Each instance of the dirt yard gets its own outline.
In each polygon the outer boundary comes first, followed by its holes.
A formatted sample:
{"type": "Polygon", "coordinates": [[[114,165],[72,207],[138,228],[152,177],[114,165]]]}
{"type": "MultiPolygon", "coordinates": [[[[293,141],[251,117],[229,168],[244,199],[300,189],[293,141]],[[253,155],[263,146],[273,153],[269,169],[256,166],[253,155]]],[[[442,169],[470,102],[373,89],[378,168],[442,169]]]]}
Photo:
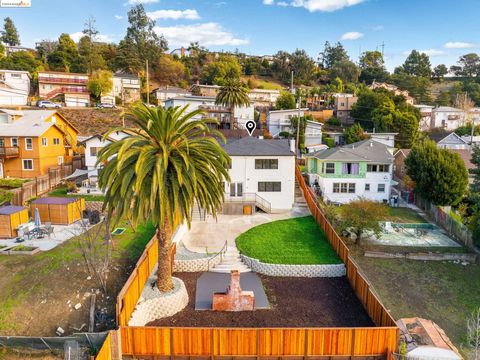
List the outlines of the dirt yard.
{"type": "Polygon", "coordinates": [[[18,255],[14,256],[0,255],[0,335],[47,336],[55,336],[55,330],[61,326],[67,335],[74,332],[84,332],[88,330],[91,295],[96,292],[96,307],[99,312],[103,309],[104,313],[98,317],[96,332],[114,327],[116,296],[131,272],[137,259],[143,251],[145,245],[154,233],[151,226],[142,227],[135,233],[124,223],[127,230],[122,235],[114,237],[115,250],[113,250],[108,282],[108,290],[106,294],[101,293],[98,283],[88,274],[76,237],[50,251],[31,256],[18,255]],[[75,304],[81,304],[80,309],[75,310],[75,304]]]}
{"type": "Polygon", "coordinates": [[[171,317],[152,322],[147,325],[156,326],[170,326],[209,327],[213,326],[224,327],[339,327],[370,326],[374,325],[351,288],[346,278],[283,278],[260,276],[272,308],[267,310],[256,310],[252,312],[227,312],[195,311],[195,294],[196,282],[201,273],[179,273],[175,275],[184,281],[189,293],[189,304],[183,311],[171,317]]]}

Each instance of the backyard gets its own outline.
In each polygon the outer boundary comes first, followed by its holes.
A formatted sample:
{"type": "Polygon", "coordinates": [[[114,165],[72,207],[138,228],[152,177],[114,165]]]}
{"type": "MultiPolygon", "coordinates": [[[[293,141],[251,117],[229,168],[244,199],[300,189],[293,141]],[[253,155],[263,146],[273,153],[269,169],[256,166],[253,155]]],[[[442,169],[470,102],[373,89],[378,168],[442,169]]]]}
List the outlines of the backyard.
{"type": "Polygon", "coordinates": [[[339,264],[341,261],[327,240],[325,235],[312,216],[302,217],[276,221],[257,226],[241,234],[236,240],[236,244],[240,252],[248,256],[259,260],[265,263],[280,264],[339,264]]]}
{"type": "Polygon", "coordinates": [[[66,187],[64,186],[60,186],[48,193],[48,196],[55,197],[71,197],[78,198],[76,197],[84,198],[86,202],[87,201],[104,201],[104,196],[102,195],[80,194],[69,194],[66,187]]]}
{"type": "Polygon", "coordinates": [[[410,208],[398,207],[389,207],[389,216],[383,220],[388,221],[399,223],[426,223],[427,221],[421,216],[410,208]]]}
{"type": "MultiPolygon", "coordinates": [[[[62,327],[66,333],[85,331],[88,323],[90,302],[90,295],[99,288],[96,281],[92,279],[86,269],[77,238],[73,238],[52,250],[32,256],[0,256],[0,334],[34,336],[53,336],[57,327],[62,327]],[[74,305],[81,303],[81,309],[75,310],[74,305]]],[[[115,311],[116,295],[126,280],[137,259],[154,233],[151,225],[140,226],[135,233],[123,220],[119,225],[126,228],[125,233],[113,237],[113,251],[107,284],[108,294],[97,294],[96,308],[106,311],[105,327],[112,327],[115,311]]],[[[101,326],[95,330],[102,330],[101,326]]]]}

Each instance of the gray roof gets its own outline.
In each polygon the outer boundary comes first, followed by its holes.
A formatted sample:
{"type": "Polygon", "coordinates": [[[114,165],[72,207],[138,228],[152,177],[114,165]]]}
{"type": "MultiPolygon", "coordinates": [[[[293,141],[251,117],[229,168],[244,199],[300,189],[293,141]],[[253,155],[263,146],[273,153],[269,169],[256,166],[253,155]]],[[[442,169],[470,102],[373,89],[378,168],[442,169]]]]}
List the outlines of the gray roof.
{"type": "Polygon", "coordinates": [[[233,139],[225,144],[223,144],[223,147],[230,156],[294,156],[294,153],[290,149],[289,141],[285,139],[276,140],[272,139],[261,139],[254,137],[247,136],[239,139],[233,139]]]}
{"type": "MultiPolygon", "coordinates": [[[[22,110],[23,115],[20,119],[16,120],[11,123],[0,123],[0,136],[19,136],[17,137],[28,136],[37,137],[41,135],[55,124],[52,122],[45,122],[45,119],[55,114],[56,110],[22,110]]],[[[4,110],[0,110],[1,113],[4,110]]]]}
{"type": "Polygon", "coordinates": [[[357,161],[381,163],[390,163],[394,158],[388,146],[375,140],[367,139],[362,141],[343,146],[321,150],[311,154],[308,154],[307,157],[314,157],[321,160],[344,161],[357,161]]]}

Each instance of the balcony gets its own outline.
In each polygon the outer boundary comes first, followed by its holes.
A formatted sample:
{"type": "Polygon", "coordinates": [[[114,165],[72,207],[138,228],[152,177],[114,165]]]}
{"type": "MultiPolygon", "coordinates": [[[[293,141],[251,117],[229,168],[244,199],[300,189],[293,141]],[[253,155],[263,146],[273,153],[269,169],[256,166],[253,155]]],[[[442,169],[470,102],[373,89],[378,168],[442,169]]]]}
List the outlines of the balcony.
{"type": "Polygon", "coordinates": [[[65,78],[57,77],[39,77],[38,81],[40,82],[38,83],[46,83],[67,84],[80,84],[87,85],[88,79],[65,78]]]}
{"type": "Polygon", "coordinates": [[[203,110],[208,113],[230,113],[230,109],[222,106],[206,105],[201,105],[200,104],[199,109],[203,110]]]}
{"type": "Polygon", "coordinates": [[[19,156],[19,148],[17,147],[8,147],[2,146],[4,147],[0,147],[0,158],[4,159],[9,158],[14,158],[19,156]]]}

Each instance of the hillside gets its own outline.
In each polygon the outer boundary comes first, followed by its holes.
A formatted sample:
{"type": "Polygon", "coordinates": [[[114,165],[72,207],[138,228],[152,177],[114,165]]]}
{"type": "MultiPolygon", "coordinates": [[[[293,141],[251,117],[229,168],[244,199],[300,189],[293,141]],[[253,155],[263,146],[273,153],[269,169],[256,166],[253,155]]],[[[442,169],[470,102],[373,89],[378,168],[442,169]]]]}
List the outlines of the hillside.
{"type": "Polygon", "coordinates": [[[241,77],[242,81],[247,82],[250,80],[256,88],[268,90],[281,90],[286,88],[287,87],[276,80],[270,77],[256,76],[243,76],[241,77]]]}
{"type": "MultiPolygon", "coordinates": [[[[63,108],[58,112],[62,115],[76,127],[79,131],[79,135],[84,136],[89,136],[102,133],[113,128],[122,126],[122,110],[118,109],[94,109],[90,108],[86,109],[69,109],[63,108]]],[[[126,126],[130,125],[127,121],[126,126]]]]}

